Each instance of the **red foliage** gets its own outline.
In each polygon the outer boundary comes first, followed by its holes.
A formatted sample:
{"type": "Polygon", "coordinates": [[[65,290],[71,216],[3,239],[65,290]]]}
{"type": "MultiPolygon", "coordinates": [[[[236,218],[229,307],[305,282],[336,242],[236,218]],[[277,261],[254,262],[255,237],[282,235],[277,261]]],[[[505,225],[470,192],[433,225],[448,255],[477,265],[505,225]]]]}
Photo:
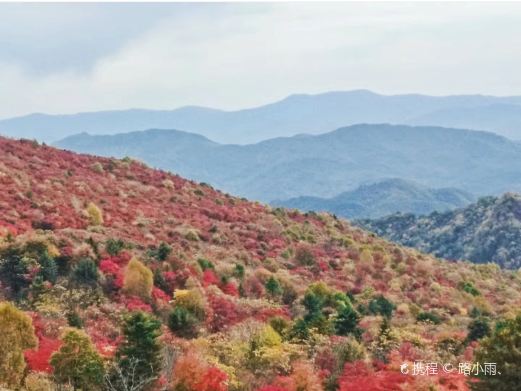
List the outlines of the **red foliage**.
{"type": "Polygon", "coordinates": [[[167,282],[171,283],[175,282],[176,278],[176,273],[172,271],[165,271],[164,273],[163,271],[163,276],[167,282]]]}
{"type": "Polygon", "coordinates": [[[122,269],[117,275],[115,278],[114,282],[114,286],[119,289],[120,289],[123,287],[124,283],[124,274],[122,269]]]}
{"type": "Polygon", "coordinates": [[[293,372],[288,376],[278,376],[271,385],[264,387],[260,389],[279,391],[277,390],[292,391],[308,390],[311,391],[322,390],[322,379],[319,378],[315,372],[313,366],[306,362],[297,362],[293,364],[293,372]]]}
{"type": "Polygon", "coordinates": [[[193,351],[188,351],[185,355],[181,356],[177,361],[174,368],[174,381],[177,386],[182,386],[179,388],[195,391],[227,391],[228,387],[227,383],[228,377],[224,372],[217,368],[209,365],[200,355],[193,351]]]}
{"type": "Polygon", "coordinates": [[[269,246],[273,249],[281,249],[285,247],[286,245],[285,241],[281,238],[274,238],[269,241],[269,246]]]}
{"type": "Polygon", "coordinates": [[[239,291],[236,284],[232,282],[229,282],[223,286],[222,289],[223,292],[228,295],[236,297],[239,297],[239,291]]]}
{"type": "Polygon", "coordinates": [[[329,268],[329,264],[325,261],[323,260],[321,260],[317,262],[319,268],[322,272],[326,272],[329,268]]]}
{"type": "Polygon", "coordinates": [[[286,319],[290,319],[291,318],[289,312],[287,308],[262,308],[257,312],[253,315],[255,319],[265,322],[271,318],[276,317],[281,317],[286,319]]]}
{"type": "Polygon", "coordinates": [[[210,311],[208,315],[208,320],[209,326],[212,331],[216,332],[239,322],[247,315],[241,312],[237,306],[237,305],[223,296],[211,295],[208,300],[210,307],[210,311]]]}
{"type": "Polygon", "coordinates": [[[169,302],[171,299],[172,298],[168,295],[162,290],[156,287],[154,287],[152,291],[152,295],[156,301],[158,301],[169,302]]]}
{"type": "MultiPolygon", "coordinates": [[[[161,274],[164,281],[165,285],[161,287],[163,291],[168,294],[172,294],[175,290],[185,285],[186,281],[191,275],[189,269],[184,267],[184,264],[182,269],[174,271],[160,271],[160,275],[161,274]]],[[[195,276],[198,273],[194,273],[195,276]]]]}
{"type": "Polygon", "coordinates": [[[100,261],[99,268],[104,274],[117,275],[120,271],[120,266],[112,260],[110,259],[105,259],[100,261]]]}
{"type": "Polygon", "coordinates": [[[98,315],[85,319],[84,325],[84,329],[91,339],[100,355],[109,358],[113,357],[122,339],[122,335],[120,333],[120,328],[103,315],[98,315]]]}
{"type": "Polygon", "coordinates": [[[129,311],[142,311],[151,313],[152,311],[152,307],[148,304],[143,302],[139,297],[135,296],[124,296],[121,300],[121,301],[129,311]]]}
{"type": "Polygon", "coordinates": [[[108,277],[107,280],[111,282],[113,287],[117,289],[121,289],[123,285],[124,275],[124,269],[120,266],[124,264],[122,260],[118,257],[109,257],[111,258],[106,258],[100,261],[99,268],[104,275],[108,277]]]}
{"type": "MultiPolygon", "coordinates": [[[[116,230],[121,239],[147,243],[158,240],[166,241],[172,238],[172,230],[160,228],[172,225],[166,220],[172,217],[185,221],[203,234],[217,222],[228,224],[250,222],[253,216],[264,210],[262,206],[238,200],[231,204],[227,196],[209,187],[204,188],[204,196],[194,197],[195,183],[159,170],[153,170],[140,163],[133,161],[122,164],[111,159],[76,154],[24,141],[14,141],[1,138],[0,143],[0,154],[5,174],[0,180],[0,186],[5,189],[0,200],[17,213],[7,213],[3,227],[8,227],[9,231],[21,233],[32,229],[33,221],[44,221],[53,226],[56,233],[65,228],[85,229],[89,223],[84,214],[74,209],[70,201],[72,194],[82,203],[91,202],[103,204],[104,226],[116,230]],[[144,229],[138,224],[130,224],[140,216],[144,216],[158,224],[144,229]],[[176,197],[182,202],[171,202],[172,192],[165,191],[164,180],[172,182],[176,197]],[[23,174],[31,177],[22,183],[13,179],[23,174]],[[123,206],[120,193],[131,193],[135,196],[126,198],[123,206]],[[94,163],[101,165],[105,169],[99,173],[92,169],[94,163]],[[55,181],[65,175],[67,179],[63,181],[55,181]],[[35,199],[39,205],[46,205],[35,208],[35,199]],[[30,192],[31,196],[24,196],[30,192]]],[[[241,243],[238,238],[234,238],[235,243],[241,243]]]]}
{"type": "Polygon", "coordinates": [[[337,367],[337,354],[338,348],[345,344],[347,337],[335,336],[331,336],[328,344],[325,344],[322,348],[318,350],[314,361],[315,365],[320,369],[322,373],[332,373],[337,367]]]}
{"type": "Polygon", "coordinates": [[[473,341],[466,347],[464,351],[463,356],[466,361],[472,361],[472,359],[474,355],[474,351],[477,346],[478,343],[475,341],[473,341]]]}
{"type": "Polygon", "coordinates": [[[121,266],[128,264],[128,263],[132,257],[132,256],[129,252],[125,251],[120,252],[117,256],[111,257],[111,261],[112,260],[117,263],[121,266]]]}
{"type": "Polygon", "coordinates": [[[113,358],[117,350],[118,345],[120,341],[118,340],[116,341],[103,340],[99,341],[96,341],[95,344],[97,350],[100,355],[106,358],[113,358]]]}
{"type": "Polygon", "coordinates": [[[448,374],[441,374],[437,376],[434,380],[436,381],[436,389],[440,391],[452,391],[456,390],[461,391],[470,391],[469,382],[469,378],[463,374],[453,373],[448,374]]]}
{"type": "Polygon", "coordinates": [[[411,343],[409,342],[403,342],[399,347],[397,352],[399,353],[400,357],[399,361],[403,362],[405,361],[409,361],[414,362],[412,361],[420,360],[422,355],[422,352],[411,343]]]}
{"type": "Polygon", "coordinates": [[[251,238],[244,241],[244,247],[249,250],[254,250],[256,249],[258,244],[256,240],[251,238]]]}
{"type": "Polygon", "coordinates": [[[194,391],[227,391],[228,387],[227,383],[228,377],[224,372],[219,369],[215,367],[209,367],[203,375],[201,379],[195,384],[194,391]]]}
{"type": "Polygon", "coordinates": [[[14,225],[4,222],[0,222],[0,237],[11,235],[12,236],[16,236],[18,232],[17,231],[16,227],[14,225]]]}
{"type": "Polygon", "coordinates": [[[265,294],[265,288],[263,283],[255,276],[251,276],[245,280],[243,284],[244,291],[246,296],[251,297],[258,298],[262,298],[265,294]]]}
{"type": "Polygon", "coordinates": [[[61,341],[57,339],[53,339],[42,336],[38,336],[39,341],[38,348],[34,350],[28,350],[24,353],[27,364],[30,370],[49,373],[52,372],[52,368],[49,363],[50,358],[52,354],[58,350],[61,346],[61,341]]]}
{"type": "Polygon", "coordinates": [[[399,391],[402,389],[402,385],[410,381],[410,377],[397,372],[388,370],[384,367],[380,370],[375,370],[363,362],[359,361],[352,363],[347,363],[342,374],[339,379],[339,391],[399,391]]]}
{"type": "Polygon", "coordinates": [[[203,272],[203,286],[208,287],[206,286],[213,285],[218,285],[220,281],[218,277],[216,276],[214,271],[210,269],[208,269],[203,272]]]}
{"type": "Polygon", "coordinates": [[[32,319],[35,332],[38,339],[38,346],[36,349],[26,350],[24,353],[25,358],[28,365],[29,369],[36,371],[47,372],[49,373],[53,370],[49,363],[51,355],[61,347],[61,342],[54,334],[46,334],[46,329],[49,329],[47,322],[39,315],[35,313],[29,313],[32,319]]]}

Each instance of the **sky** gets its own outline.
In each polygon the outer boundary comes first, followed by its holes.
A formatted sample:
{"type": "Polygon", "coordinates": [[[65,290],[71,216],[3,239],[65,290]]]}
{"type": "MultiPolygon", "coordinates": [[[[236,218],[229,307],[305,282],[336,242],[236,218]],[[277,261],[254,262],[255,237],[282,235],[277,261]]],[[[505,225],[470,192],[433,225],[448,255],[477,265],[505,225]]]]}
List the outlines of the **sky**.
{"type": "Polygon", "coordinates": [[[0,119],[38,112],[53,114],[131,108],[171,109],[187,105],[198,105],[230,110],[266,104],[296,93],[317,93],[334,90],[368,89],[385,94],[420,93],[439,95],[462,94],[521,95],[521,3],[353,3],[188,3],[184,4],[94,3],[0,3],[0,119]]]}

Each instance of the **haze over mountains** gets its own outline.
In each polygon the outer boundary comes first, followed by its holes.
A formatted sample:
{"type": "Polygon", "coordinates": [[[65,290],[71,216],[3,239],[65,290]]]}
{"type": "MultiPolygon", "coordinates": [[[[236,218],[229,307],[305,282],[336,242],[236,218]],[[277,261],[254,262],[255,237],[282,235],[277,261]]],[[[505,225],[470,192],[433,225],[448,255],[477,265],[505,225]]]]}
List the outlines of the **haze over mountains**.
{"type": "Polygon", "coordinates": [[[208,183],[233,194],[267,202],[302,196],[332,197],[360,186],[391,178],[410,180],[431,188],[455,187],[476,195],[486,195],[521,190],[521,145],[493,133],[434,127],[413,127],[401,125],[355,125],[320,135],[302,135],[285,138],[277,138],[250,145],[224,145],[213,142],[201,136],[173,130],[153,130],[109,136],[76,135],[55,144],[61,148],[104,156],[124,157],[129,156],[140,159],[154,166],[173,171],[191,179],[208,183]]]}
{"type": "Polygon", "coordinates": [[[472,202],[474,198],[471,194],[454,188],[431,189],[413,182],[394,178],[368,185],[363,185],[353,191],[345,192],[331,198],[325,198],[305,196],[272,202],[274,205],[299,209],[305,211],[326,211],[342,217],[352,219],[381,217],[398,212],[420,214],[425,214],[435,211],[444,211],[464,206],[472,202]]]}
{"type": "Polygon", "coordinates": [[[278,137],[286,137],[302,133],[317,134],[328,132],[338,128],[361,123],[381,123],[442,126],[491,131],[515,140],[521,140],[521,96],[499,97],[479,95],[468,95],[437,97],[417,94],[399,95],[381,95],[365,90],[355,90],[310,95],[302,94],[292,95],[280,101],[255,108],[233,111],[225,111],[202,107],[184,107],[173,110],[150,110],[138,109],[59,115],[35,114],[0,121],[0,134],[18,138],[23,137],[48,142],[54,142],[65,137],[82,132],[93,134],[111,134],[150,129],[178,129],[203,135],[212,140],[222,143],[247,144],[278,137]]]}

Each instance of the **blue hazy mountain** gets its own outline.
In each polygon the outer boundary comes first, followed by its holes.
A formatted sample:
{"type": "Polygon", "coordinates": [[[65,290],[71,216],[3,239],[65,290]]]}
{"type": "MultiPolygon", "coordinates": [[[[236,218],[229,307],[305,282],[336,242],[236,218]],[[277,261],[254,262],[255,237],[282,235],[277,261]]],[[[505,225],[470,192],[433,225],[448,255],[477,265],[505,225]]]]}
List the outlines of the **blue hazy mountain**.
{"type": "Polygon", "coordinates": [[[467,107],[447,108],[443,109],[419,116],[406,122],[407,123],[418,125],[429,125],[434,124],[438,126],[472,129],[494,130],[498,133],[515,140],[521,140],[521,112],[518,105],[504,104],[492,104],[475,107],[467,107]]]}
{"type": "Polygon", "coordinates": [[[352,191],[344,192],[332,198],[325,198],[305,196],[279,201],[273,201],[272,205],[299,209],[303,211],[326,211],[342,217],[351,219],[370,218],[376,218],[399,212],[403,213],[426,214],[435,211],[441,212],[465,206],[474,201],[474,196],[467,192],[453,188],[432,189],[414,182],[396,178],[392,178],[368,185],[363,185],[352,191]]]}
{"type": "Polygon", "coordinates": [[[231,145],[215,143],[202,136],[174,130],[152,130],[107,136],[82,134],[69,137],[57,143],[57,147],[98,155],[119,157],[130,156],[197,181],[205,182],[230,193],[267,202],[303,196],[333,197],[343,192],[355,190],[360,185],[378,182],[390,178],[402,178],[430,188],[456,188],[477,195],[488,195],[521,190],[521,144],[488,132],[432,127],[385,125],[356,125],[319,135],[302,135],[272,139],[250,145],[231,145]]]}
{"type": "Polygon", "coordinates": [[[203,135],[212,140],[223,143],[247,144],[278,137],[287,137],[302,133],[320,134],[345,126],[362,123],[379,123],[429,125],[491,131],[510,138],[521,140],[521,97],[498,97],[478,95],[468,95],[439,97],[415,94],[401,95],[381,95],[365,90],[331,92],[314,95],[292,95],[278,102],[245,110],[226,111],[194,106],[170,110],[147,110],[137,109],[117,111],[106,111],[65,115],[34,114],[0,121],[0,134],[20,138],[34,138],[42,141],[53,142],[70,135],[86,132],[93,134],[112,134],[149,129],[179,129],[203,135]]]}

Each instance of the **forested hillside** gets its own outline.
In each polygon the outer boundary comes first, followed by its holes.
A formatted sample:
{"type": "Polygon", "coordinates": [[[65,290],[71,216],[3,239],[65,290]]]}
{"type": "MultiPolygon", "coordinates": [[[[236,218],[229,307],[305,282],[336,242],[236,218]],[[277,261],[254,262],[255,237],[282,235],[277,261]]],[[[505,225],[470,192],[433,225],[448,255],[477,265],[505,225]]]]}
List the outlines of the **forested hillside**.
{"type": "Polygon", "coordinates": [[[467,259],[477,263],[495,262],[503,267],[515,269],[521,267],[521,195],[514,193],[508,193],[500,197],[486,197],[481,199],[476,203],[460,209],[443,213],[435,213],[425,216],[417,216],[410,214],[397,214],[374,220],[361,220],[361,225],[381,236],[402,244],[448,259],[467,259]]]}
{"type": "MultiPolygon", "coordinates": [[[[400,366],[419,360],[447,363],[495,360],[505,375],[497,380],[507,389],[516,383],[516,355],[502,355],[489,346],[493,338],[504,338],[494,345],[510,353],[508,336],[516,329],[515,315],[521,304],[521,276],[516,272],[500,270],[497,266],[445,261],[389,242],[326,214],[303,213],[274,208],[240,199],[129,159],[118,160],[70,153],[29,141],[0,140],[0,331],[0,383],[12,390],[74,390],[272,391],[369,390],[468,390],[470,377],[456,371],[419,377],[400,373],[400,366]],[[497,321],[500,336],[493,330],[497,321]]],[[[488,385],[486,378],[471,384],[488,385]]]]}

